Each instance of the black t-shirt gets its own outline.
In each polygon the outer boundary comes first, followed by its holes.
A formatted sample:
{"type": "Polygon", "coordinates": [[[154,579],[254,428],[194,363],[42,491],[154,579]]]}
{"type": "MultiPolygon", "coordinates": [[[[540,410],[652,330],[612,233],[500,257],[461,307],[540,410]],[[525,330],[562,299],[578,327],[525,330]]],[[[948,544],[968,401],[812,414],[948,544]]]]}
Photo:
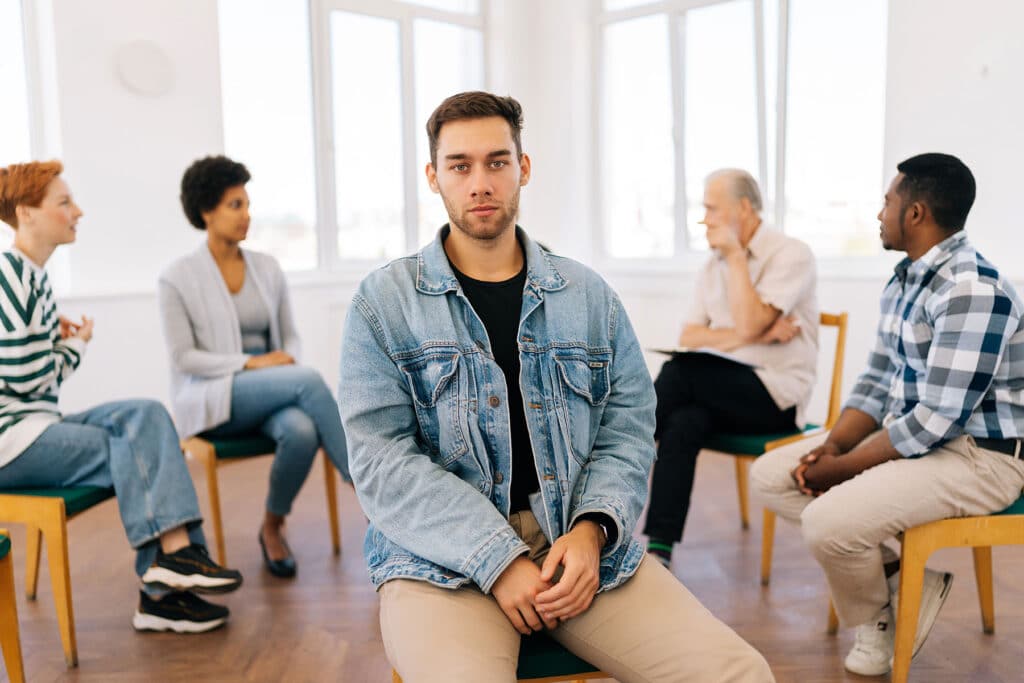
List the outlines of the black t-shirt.
{"type": "Polygon", "coordinates": [[[522,270],[513,278],[499,282],[478,281],[462,273],[452,264],[452,269],[472,307],[483,323],[488,335],[494,359],[504,374],[508,392],[508,410],[512,457],[510,501],[512,513],[529,509],[529,495],[539,490],[539,483],[527,425],[519,380],[520,368],[518,337],[523,292],[526,279],[525,257],[522,270]]]}

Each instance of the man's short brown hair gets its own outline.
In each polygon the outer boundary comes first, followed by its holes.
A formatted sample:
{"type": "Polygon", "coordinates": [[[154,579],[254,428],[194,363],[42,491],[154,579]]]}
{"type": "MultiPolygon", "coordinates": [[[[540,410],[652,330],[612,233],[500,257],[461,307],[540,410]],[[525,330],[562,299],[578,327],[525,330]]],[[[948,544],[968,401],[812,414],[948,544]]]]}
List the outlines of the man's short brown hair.
{"type": "Polygon", "coordinates": [[[64,170],[61,161],[54,160],[46,162],[31,162],[0,167],[0,219],[17,230],[18,222],[15,208],[20,205],[38,208],[44,199],[48,185],[64,170]]]}
{"type": "Polygon", "coordinates": [[[521,133],[523,121],[521,105],[512,97],[501,97],[487,92],[477,91],[469,91],[447,97],[434,111],[427,122],[426,126],[430,147],[430,162],[436,169],[436,159],[440,130],[445,123],[453,121],[499,116],[509,124],[517,155],[522,156],[521,133]]]}

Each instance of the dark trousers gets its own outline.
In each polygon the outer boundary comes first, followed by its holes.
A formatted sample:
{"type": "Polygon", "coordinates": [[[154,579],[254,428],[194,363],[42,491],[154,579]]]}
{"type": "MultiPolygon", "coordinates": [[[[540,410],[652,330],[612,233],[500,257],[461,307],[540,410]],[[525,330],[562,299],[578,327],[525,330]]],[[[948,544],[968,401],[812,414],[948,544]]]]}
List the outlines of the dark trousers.
{"type": "Polygon", "coordinates": [[[752,368],[729,360],[706,354],[688,353],[677,355],[664,364],[655,382],[657,400],[655,437],[659,440],[658,456],[653,473],[651,493],[644,534],[662,541],[680,541],[690,504],[698,453],[712,434],[718,432],[738,434],[773,433],[795,430],[795,407],[780,410],[752,368]]]}

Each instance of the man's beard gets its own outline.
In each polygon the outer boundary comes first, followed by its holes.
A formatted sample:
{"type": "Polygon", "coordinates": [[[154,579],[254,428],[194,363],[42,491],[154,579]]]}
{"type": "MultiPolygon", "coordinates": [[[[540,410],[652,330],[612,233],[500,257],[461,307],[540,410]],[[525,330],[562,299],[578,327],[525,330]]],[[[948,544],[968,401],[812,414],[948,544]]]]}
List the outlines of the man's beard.
{"type": "MultiPolygon", "coordinates": [[[[903,250],[903,245],[896,246],[886,232],[883,225],[882,232],[882,239],[881,239],[883,250],[889,251],[892,250],[903,250]]],[[[900,241],[903,242],[905,225],[904,214],[901,206],[897,228],[898,228],[900,241]]]]}
{"type": "Polygon", "coordinates": [[[508,204],[491,203],[498,205],[498,210],[489,218],[488,222],[476,227],[471,223],[473,217],[468,210],[459,213],[457,209],[442,192],[441,196],[444,204],[452,227],[457,229],[462,233],[474,239],[490,241],[498,238],[515,225],[515,221],[518,213],[520,191],[518,188],[508,204]]]}

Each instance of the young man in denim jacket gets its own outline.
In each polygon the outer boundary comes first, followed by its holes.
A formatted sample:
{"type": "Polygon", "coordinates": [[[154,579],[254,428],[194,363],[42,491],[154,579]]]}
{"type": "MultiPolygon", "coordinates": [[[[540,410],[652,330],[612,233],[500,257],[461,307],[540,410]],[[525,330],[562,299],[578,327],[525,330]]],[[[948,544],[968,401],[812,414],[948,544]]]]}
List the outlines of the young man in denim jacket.
{"type": "Polygon", "coordinates": [[[544,630],[570,650],[622,681],[772,681],[765,659],[711,614],[663,567],[649,559],[631,534],[643,506],[653,457],[654,391],[635,336],[619,299],[598,276],[582,265],[547,252],[515,225],[520,189],[530,178],[530,161],[520,147],[521,109],[516,100],[473,91],[445,99],[427,123],[432,159],[425,172],[431,188],[442,196],[451,222],[426,249],[369,274],[355,295],[344,332],[341,364],[342,414],[350,446],[353,481],[370,522],[365,547],[371,578],[381,592],[381,631],[388,657],[405,681],[514,681],[521,636],[544,630]]]}

